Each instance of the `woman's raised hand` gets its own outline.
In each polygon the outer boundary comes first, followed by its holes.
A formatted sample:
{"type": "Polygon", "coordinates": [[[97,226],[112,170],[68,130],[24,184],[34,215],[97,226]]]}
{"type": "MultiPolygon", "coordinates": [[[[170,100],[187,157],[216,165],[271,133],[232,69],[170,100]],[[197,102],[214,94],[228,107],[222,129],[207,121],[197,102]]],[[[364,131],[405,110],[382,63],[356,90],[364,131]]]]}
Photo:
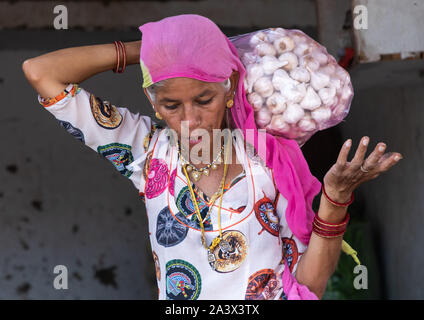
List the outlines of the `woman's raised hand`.
{"type": "Polygon", "coordinates": [[[350,200],[351,194],[358,186],[367,181],[374,179],[394,166],[399,160],[403,158],[401,154],[397,152],[391,152],[385,153],[386,147],[385,143],[379,142],[371,154],[364,160],[365,155],[369,144],[369,137],[363,136],[360,142],[353,159],[349,162],[347,158],[352,145],[352,140],[348,139],[342,147],[339,153],[337,161],[326,174],[323,180],[327,195],[335,201],[344,203],[350,200]]]}

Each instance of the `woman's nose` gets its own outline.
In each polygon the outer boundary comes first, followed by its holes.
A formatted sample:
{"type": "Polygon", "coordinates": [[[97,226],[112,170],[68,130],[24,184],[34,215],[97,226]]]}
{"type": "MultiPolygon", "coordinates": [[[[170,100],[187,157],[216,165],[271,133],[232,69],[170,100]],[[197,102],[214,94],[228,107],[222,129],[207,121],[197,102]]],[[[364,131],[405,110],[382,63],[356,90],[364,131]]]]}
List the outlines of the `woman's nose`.
{"type": "Polygon", "coordinates": [[[185,107],[184,110],[184,114],[183,121],[188,121],[186,122],[190,131],[200,127],[201,121],[201,116],[198,111],[191,107],[185,107]]]}

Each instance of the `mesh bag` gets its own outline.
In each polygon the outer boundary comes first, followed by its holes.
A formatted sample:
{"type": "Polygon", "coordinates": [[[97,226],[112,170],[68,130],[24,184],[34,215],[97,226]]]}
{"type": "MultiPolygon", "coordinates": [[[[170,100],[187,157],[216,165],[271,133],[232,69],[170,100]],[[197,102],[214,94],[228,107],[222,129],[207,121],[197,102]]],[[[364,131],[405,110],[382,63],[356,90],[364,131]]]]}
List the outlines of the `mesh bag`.
{"type": "Polygon", "coordinates": [[[244,80],[244,84],[248,101],[255,111],[255,121],[258,127],[266,130],[273,135],[296,140],[301,147],[315,132],[337,125],[348,115],[353,95],[353,89],[348,72],[338,64],[334,57],[327,52],[326,48],[299,30],[289,30],[281,28],[270,28],[228,38],[238,50],[239,57],[246,69],[247,74],[244,80]]]}

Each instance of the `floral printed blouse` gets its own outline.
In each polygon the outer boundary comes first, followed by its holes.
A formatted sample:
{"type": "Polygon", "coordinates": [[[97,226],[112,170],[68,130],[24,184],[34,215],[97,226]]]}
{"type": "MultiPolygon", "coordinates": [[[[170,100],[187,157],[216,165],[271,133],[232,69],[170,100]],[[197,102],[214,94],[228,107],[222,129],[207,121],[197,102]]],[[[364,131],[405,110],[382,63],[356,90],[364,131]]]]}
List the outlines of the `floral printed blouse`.
{"type": "MultiPolygon", "coordinates": [[[[117,107],[110,102],[86,91],[77,84],[69,84],[63,92],[52,98],[44,98],[38,95],[39,103],[56,118],[59,123],[68,133],[105,158],[125,177],[131,180],[145,204],[153,259],[155,263],[159,299],[177,300],[212,299],[275,299],[286,299],[282,281],[282,272],[289,272],[295,275],[298,263],[306,248],[291,232],[285,218],[286,200],[276,189],[273,173],[245,143],[239,133],[232,136],[238,159],[245,170],[224,187],[221,211],[221,223],[222,235],[226,245],[216,246],[209,254],[202,244],[200,227],[186,178],[183,172],[177,149],[170,141],[167,127],[161,128],[149,117],[133,113],[123,107],[117,107]]],[[[208,197],[192,184],[203,222],[208,245],[219,234],[218,209],[219,201],[216,201],[208,215],[210,205],[208,197]]]]}

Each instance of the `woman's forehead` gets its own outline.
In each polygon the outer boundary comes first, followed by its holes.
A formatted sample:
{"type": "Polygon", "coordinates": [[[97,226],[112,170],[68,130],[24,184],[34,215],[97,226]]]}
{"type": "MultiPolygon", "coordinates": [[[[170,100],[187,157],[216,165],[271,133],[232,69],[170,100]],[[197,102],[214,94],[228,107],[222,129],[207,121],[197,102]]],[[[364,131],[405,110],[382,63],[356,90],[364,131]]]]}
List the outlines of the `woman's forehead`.
{"type": "Polygon", "coordinates": [[[159,98],[180,99],[193,97],[198,97],[205,96],[209,94],[216,93],[219,89],[219,83],[214,83],[201,81],[196,79],[186,78],[173,78],[167,80],[165,85],[159,88],[157,93],[159,98]]]}

